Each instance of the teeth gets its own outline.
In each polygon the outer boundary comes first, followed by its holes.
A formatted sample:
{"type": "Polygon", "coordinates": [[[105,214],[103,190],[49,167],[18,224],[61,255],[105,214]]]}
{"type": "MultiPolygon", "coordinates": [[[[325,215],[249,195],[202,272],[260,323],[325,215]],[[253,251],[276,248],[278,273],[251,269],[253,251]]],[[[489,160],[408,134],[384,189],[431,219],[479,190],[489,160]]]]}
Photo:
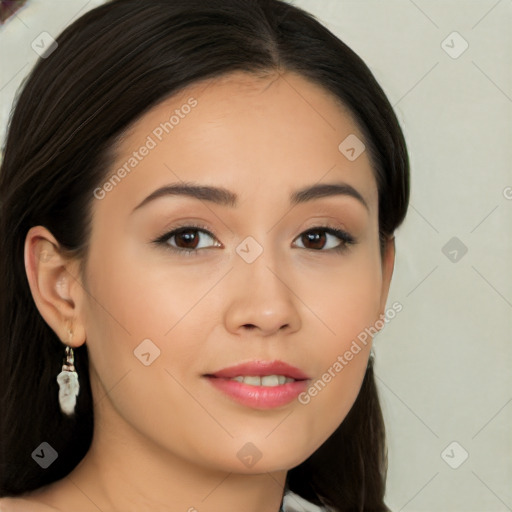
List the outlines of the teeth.
{"type": "Polygon", "coordinates": [[[231,379],[241,383],[256,386],[273,387],[296,381],[294,379],[290,378],[280,375],[270,375],[261,377],[257,376],[238,376],[231,379]]]}
{"type": "Polygon", "coordinates": [[[258,386],[262,385],[261,380],[262,379],[258,376],[246,376],[248,377],[244,377],[243,380],[244,383],[249,385],[258,386]]]}
{"type": "Polygon", "coordinates": [[[261,384],[262,386],[266,386],[273,387],[279,385],[279,377],[276,375],[273,375],[269,376],[265,376],[261,377],[261,384]]]}

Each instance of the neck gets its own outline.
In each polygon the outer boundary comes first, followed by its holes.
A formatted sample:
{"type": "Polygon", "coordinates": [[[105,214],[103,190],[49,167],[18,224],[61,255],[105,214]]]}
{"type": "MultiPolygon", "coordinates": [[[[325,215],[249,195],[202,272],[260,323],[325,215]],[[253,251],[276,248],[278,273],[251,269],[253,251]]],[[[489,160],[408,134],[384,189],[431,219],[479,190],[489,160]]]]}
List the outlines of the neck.
{"type": "Polygon", "coordinates": [[[82,491],[88,493],[95,489],[99,490],[91,499],[103,510],[110,510],[118,512],[130,510],[151,510],[155,512],[215,512],[221,511],[246,512],[279,512],[286,476],[286,472],[255,474],[239,474],[206,469],[171,456],[164,458],[159,454],[145,450],[143,456],[139,453],[136,461],[125,453],[131,451],[123,444],[107,447],[99,438],[70,479],[82,491]]]}

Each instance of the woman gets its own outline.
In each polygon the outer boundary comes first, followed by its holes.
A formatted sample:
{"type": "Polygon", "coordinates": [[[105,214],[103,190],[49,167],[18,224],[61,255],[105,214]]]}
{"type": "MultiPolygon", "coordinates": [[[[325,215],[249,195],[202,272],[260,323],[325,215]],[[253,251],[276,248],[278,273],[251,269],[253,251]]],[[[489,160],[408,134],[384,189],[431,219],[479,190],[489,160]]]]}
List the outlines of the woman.
{"type": "Polygon", "coordinates": [[[11,120],[0,177],[2,253],[1,346],[1,455],[0,510],[272,511],[297,509],[302,499],[324,510],[385,511],[386,450],[383,421],[373,374],[370,336],[384,325],[387,297],[394,264],[394,231],[405,218],[409,196],[409,167],[405,142],[393,110],[373,75],[357,55],[306,12],[278,0],[151,0],[114,0],[87,13],[60,34],[55,48],[40,60],[24,85],[11,120]]]}

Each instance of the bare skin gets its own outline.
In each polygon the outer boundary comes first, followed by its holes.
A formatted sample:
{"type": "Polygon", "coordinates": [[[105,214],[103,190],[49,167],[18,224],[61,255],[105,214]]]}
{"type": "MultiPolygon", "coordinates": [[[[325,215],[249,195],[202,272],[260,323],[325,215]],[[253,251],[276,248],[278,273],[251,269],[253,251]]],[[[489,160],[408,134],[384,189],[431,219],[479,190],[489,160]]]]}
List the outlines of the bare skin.
{"type": "MultiPolygon", "coordinates": [[[[25,497],[33,504],[45,504],[61,512],[177,511],[278,512],[287,472],[312,454],[342,422],[358,394],[368,361],[371,341],[306,405],[296,401],[266,411],[239,404],[212,386],[204,375],[249,360],[282,360],[304,371],[313,383],[349,348],[355,337],[384,314],[394,262],[394,244],[391,239],[382,256],[379,248],[377,186],[367,151],[351,162],[337,147],[351,133],[364,140],[352,118],[326,91],[293,73],[258,78],[240,72],[213,81],[197,84],[158,105],[138,120],[120,143],[113,173],[152,136],[157,143],[127,176],[100,199],[93,197],[93,224],[85,276],[79,275],[78,262],[66,258],[52,234],[41,225],[30,229],[25,242],[25,262],[32,295],[41,314],[63,342],[75,347],[88,343],[95,420],[93,445],[81,463],[66,477],[25,497]],[[186,182],[225,188],[238,196],[236,207],[186,196],[166,195],[135,209],[149,194],[164,185],[186,182]],[[346,194],[324,196],[291,206],[290,195],[295,191],[312,185],[343,182],[358,191],[367,205],[346,194]],[[197,224],[195,255],[171,251],[192,247],[180,236],[169,237],[160,246],[152,242],[171,230],[197,224]],[[153,131],[192,96],[198,104],[158,141],[153,131]],[[159,349],[161,354],[147,367],[134,354],[134,350],[147,338],[159,349]],[[250,264],[235,249],[250,235],[264,251],[250,264]],[[262,458],[250,468],[236,455],[246,443],[254,444],[262,458]],[[344,242],[321,226],[345,230],[357,241],[336,252],[344,242]],[[311,242],[303,233],[316,227],[318,242],[311,242]]],[[[21,510],[13,499],[0,510],[21,510]]]]}

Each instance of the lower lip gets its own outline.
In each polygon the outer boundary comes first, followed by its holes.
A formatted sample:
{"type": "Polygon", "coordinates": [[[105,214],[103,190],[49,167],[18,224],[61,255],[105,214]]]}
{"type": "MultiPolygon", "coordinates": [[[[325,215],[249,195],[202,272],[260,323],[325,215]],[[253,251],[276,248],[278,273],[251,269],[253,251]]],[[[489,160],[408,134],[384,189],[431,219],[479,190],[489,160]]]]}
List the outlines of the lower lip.
{"type": "Polygon", "coordinates": [[[212,385],[239,403],[246,406],[258,409],[270,409],[279,407],[288,404],[298,397],[299,394],[307,389],[308,380],[296,381],[272,387],[266,386],[256,386],[250,385],[226,378],[206,377],[212,385]]]}

